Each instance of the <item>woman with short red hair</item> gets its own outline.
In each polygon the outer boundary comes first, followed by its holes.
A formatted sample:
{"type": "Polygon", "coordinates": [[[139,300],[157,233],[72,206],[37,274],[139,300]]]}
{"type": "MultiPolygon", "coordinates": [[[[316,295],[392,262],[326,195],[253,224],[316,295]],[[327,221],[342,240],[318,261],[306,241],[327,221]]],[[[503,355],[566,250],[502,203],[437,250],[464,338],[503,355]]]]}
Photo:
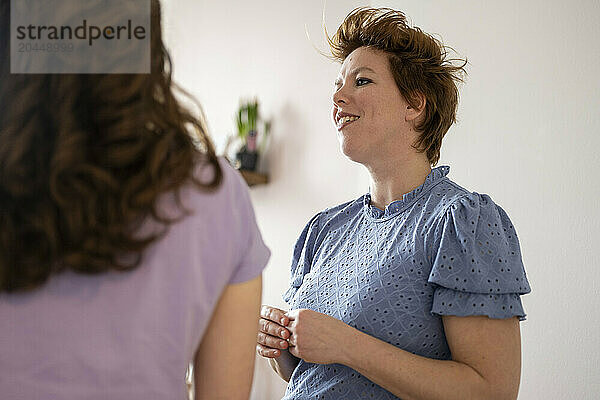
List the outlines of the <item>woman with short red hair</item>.
{"type": "Polygon", "coordinates": [[[530,291],[522,262],[517,234],[506,212],[487,195],[468,191],[448,178],[449,166],[437,166],[442,139],[455,120],[458,98],[457,82],[465,64],[457,65],[447,58],[446,48],[431,36],[407,24],[404,14],[390,9],[359,8],[348,15],[330,42],[334,58],[342,63],[332,100],[332,115],[343,155],[367,168],[371,178],[370,192],[357,199],[319,212],[310,220],[297,241],[292,262],[290,287],[283,295],[291,310],[286,311],[263,305],[256,351],[269,358],[275,371],[289,383],[284,399],[396,399],[413,400],[516,399],[520,380],[520,340],[519,321],[526,318],[519,296],[530,291]]]}

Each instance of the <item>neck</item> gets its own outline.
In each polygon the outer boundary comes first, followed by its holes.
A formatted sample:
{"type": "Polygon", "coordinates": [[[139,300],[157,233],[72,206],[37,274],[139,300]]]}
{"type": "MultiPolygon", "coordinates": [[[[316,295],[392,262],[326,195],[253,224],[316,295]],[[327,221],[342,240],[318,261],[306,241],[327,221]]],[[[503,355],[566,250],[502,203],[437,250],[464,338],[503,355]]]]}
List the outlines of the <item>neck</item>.
{"type": "Polygon", "coordinates": [[[394,201],[402,199],[403,195],[410,192],[423,184],[426,178],[431,171],[431,167],[427,157],[423,154],[418,154],[418,156],[403,160],[397,159],[381,162],[376,165],[371,165],[367,166],[371,179],[371,204],[380,209],[384,210],[387,205],[394,201]]]}

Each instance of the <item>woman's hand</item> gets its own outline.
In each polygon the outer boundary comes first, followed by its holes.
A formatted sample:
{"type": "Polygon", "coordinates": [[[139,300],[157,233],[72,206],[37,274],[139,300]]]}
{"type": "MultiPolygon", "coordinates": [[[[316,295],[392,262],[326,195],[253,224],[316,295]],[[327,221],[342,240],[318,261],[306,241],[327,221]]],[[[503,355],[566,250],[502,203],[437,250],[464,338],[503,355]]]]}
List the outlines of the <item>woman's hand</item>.
{"type": "Polygon", "coordinates": [[[298,309],[286,313],[290,320],[287,328],[291,334],[289,341],[289,353],[308,362],[320,364],[342,363],[345,348],[348,344],[353,328],[341,321],[331,316],[307,309],[298,309]]]}
{"type": "Polygon", "coordinates": [[[264,357],[271,358],[275,358],[281,356],[281,351],[288,348],[288,344],[287,340],[290,336],[290,332],[286,327],[290,321],[284,310],[269,306],[263,305],[260,312],[259,327],[256,349],[258,354],[264,357]]]}

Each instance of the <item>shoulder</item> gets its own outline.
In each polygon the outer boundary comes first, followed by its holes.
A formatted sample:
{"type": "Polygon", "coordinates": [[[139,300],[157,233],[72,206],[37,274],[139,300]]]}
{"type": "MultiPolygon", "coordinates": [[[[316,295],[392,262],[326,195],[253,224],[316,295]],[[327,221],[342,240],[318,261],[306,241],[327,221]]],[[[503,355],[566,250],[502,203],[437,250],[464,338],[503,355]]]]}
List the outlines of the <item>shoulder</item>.
{"type": "MultiPolygon", "coordinates": [[[[223,192],[229,193],[233,191],[247,191],[247,186],[240,173],[230,165],[226,159],[222,157],[218,157],[218,163],[222,178],[219,186],[214,190],[214,194],[219,194],[223,192]]],[[[194,168],[193,177],[201,182],[210,181],[216,172],[214,167],[210,164],[205,162],[197,162],[194,168]]]]}
{"type": "Polygon", "coordinates": [[[430,196],[436,198],[435,210],[432,216],[435,219],[439,220],[443,218],[461,213],[467,215],[478,214],[484,211],[503,210],[488,194],[484,194],[469,190],[451,180],[446,179],[434,188],[430,196]]]}
{"type": "Polygon", "coordinates": [[[356,199],[331,207],[329,207],[319,212],[313,216],[309,222],[313,229],[320,231],[327,231],[334,227],[344,223],[358,214],[362,211],[364,199],[364,195],[356,199]]]}
{"type": "Polygon", "coordinates": [[[459,185],[453,181],[447,178],[434,187],[429,196],[433,204],[435,204],[433,216],[438,217],[442,216],[450,207],[455,206],[461,201],[474,201],[474,193],[459,185]]]}
{"type": "MultiPolygon", "coordinates": [[[[221,175],[221,183],[215,188],[208,188],[202,187],[191,180],[177,190],[166,193],[162,196],[159,205],[160,215],[179,222],[168,227],[170,231],[176,230],[185,231],[194,236],[202,235],[202,232],[213,230],[215,235],[225,234],[228,230],[230,236],[242,235],[244,230],[254,219],[254,214],[248,189],[239,172],[232,168],[225,159],[219,158],[218,163],[221,175]]],[[[216,172],[213,165],[205,162],[199,162],[194,166],[193,178],[200,183],[210,182],[216,172]]]]}
{"type": "Polygon", "coordinates": [[[493,201],[489,195],[468,191],[456,185],[454,193],[449,196],[445,206],[439,213],[429,235],[428,257],[433,261],[430,282],[443,286],[472,292],[495,293],[527,293],[529,289],[523,266],[519,241],[513,224],[505,211],[493,201]]]}
{"type": "MultiPolygon", "coordinates": [[[[250,198],[247,185],[238,171],[233,168],[225,158],[219,156],[218,163],[221,175],[221,179],[220,184],[214,189],[202,188],[192,182],[186,185],[184,198],[192,202],[192,210],[200,206],[231,211],[237,209],[242,208],[250,202],[250,198]]],[[[217,172],[212,164],[204,162],[197,162],[194,168],[193,174],[193,178],[200,183],[210,182],[217,172]]]]}
{"type": "Polygon", "coordinates": [[[361,196],[360,198],[327,208],[313,215],[304,227],[296,243],[295,247],[296,251],[304,247],[308,244],[315,244],[319,242],[332,230],[336,227],[342,225],[347,221],[360,212],[365,196],[361,196]]]}
{"type": "Polygon", "coordinates": [[[489,246],[496,248],[502,248],[511,255],[520,254],[519,244],[515,228],[508,214],[489,195],[467,190],[453,182],[449,181],[435,187],[438,193],[436,197],[440,199],[432,213],[429,228],[427,232],[427,241],[435,248],[440,245],[461,247],[464,254],[477,250],[478,254],[482,251],[490,254],[495,253],[494,249],[482,248],[489,246]]]}

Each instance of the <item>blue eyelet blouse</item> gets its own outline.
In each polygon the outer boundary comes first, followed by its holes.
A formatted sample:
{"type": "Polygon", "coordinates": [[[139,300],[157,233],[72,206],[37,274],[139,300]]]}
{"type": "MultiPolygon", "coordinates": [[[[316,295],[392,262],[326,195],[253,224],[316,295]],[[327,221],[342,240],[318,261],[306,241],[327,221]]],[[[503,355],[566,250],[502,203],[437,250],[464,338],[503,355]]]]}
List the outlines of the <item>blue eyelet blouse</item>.
{"type": "MultiPolygon", "coordinates": [[[[468,191],[447,178],[449,166],[433,168],[422,185],[390,204],[383,211],[371,205],[369,193],[356,200],[327,209],[314,216],[303,230],[295,246],[291,268],[291,284],[283,297],[292,309],[306,308],[330,315],[363,332],[417,355],[437,359],[452,359],[443,329],[442,315],[468,316],[485,314],[491,318],[507,318],[516,316],[522,321],[526,316],[519,296],[531,292],[523,265],[516,231],[506,212],[486,195],[468,191]]],[[[289,382],[284,399],[399,399],[349,367],[338,364],[319,365],[300,360],[289,382]]]]}

